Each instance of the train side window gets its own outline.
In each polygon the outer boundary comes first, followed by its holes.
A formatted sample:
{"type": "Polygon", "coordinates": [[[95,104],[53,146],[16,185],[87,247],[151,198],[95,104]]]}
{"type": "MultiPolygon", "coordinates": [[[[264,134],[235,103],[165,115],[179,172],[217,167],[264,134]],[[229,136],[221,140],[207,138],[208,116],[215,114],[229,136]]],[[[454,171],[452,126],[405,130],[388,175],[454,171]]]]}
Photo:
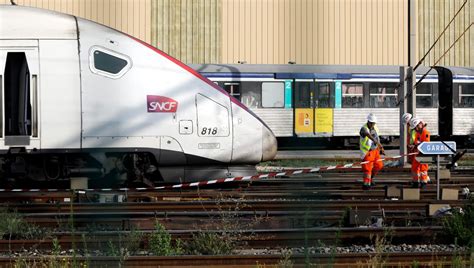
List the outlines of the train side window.
{"type": "Polygon", "coordinates": [[[243,104],[249,108],[260,108],[261,106],[261,82],[252,82],[246,81],[240,83],[241,101],[243,104]]]}
{"type": "Polygon", "coordinates": [[[433,84],[429,83],[422,83],[417,86],[416,91],[416,107],[419,108],[429,108],[433,107],[433,84]]]}
{"type": "Polygon", "coordinates": [[[91,71],[94,73],[105,76],[111,78],[119,78],[125,74],[131,67],[131,60],[126,56],[110,50],[100,47],[94,47],[91,49],[89,62],[91,71]]]}
{"type": "Polygon", "coordinates": [[[363,97],[363,84],[349,83],[343,83],[342,86],[342,107],[345,108],[359,108],[363,107],[364,102],[363,97]]]}
{"type": "Polygon", "coordinates": [[[295,98],[296,96],[295,104],[296,108],[309,108],[312,106],[313,98],[312,94],[312,90],[311,88],[313,83],[311,82],[295,82],[295,98]]]}
{"type": "Polygon", "coordinates": [[[392,108],[396,107],[398,95],[398,88],[396,83],[370,83],[369,87],[370,101],[370,108],[392,108]]]}
{"type": "Polygon", "coordinates": [[[459,89],[459,107],[464,108],[474,108],[474,84],[460,84],[458,85],[459,89]]]}
{"type": "Polygon", "coordinates": [[[285,103],[284,94],[284,90],[285,86],[283,82],[266,82],[262,83],[262,107],[265,108],[283,108],[285,103]]]}
{"type": "Polygon", "coordinates": [[[240,101],[241,97],[240,90],[240,84],[238,83],[224,83],[224,88],[229,94],[235,98],[240,101]]]}
{"type": "Polygon", "coordinates": [[[315,107],[318,108],[329,108],[330,106],[330,87],[329,83],[318,83],[316,97],[316,103],[315,107]]]}

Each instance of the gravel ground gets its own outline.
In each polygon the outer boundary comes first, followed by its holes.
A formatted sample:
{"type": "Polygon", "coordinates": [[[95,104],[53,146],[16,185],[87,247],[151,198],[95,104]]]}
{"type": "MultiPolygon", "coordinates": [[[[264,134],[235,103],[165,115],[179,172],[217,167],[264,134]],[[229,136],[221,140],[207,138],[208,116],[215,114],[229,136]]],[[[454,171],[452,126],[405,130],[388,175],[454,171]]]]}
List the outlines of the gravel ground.
{"type": "MultiPolygon", "coordinates": [[[[422,244],[418,245],[401,244],[399,245],[385,245],[383,252],[386,253],[421,252],[464,252],[468,251],[468,247],[461,247],[453,244],[441,245],[422,244]]],[[[327,254],[372,253],[376,253],[376,248],[372,245],[352,245],[354,246],[340,247],[328,247],[330,246],[312,247],[309,248],[309,254],[327,254]]],[[[305,255],[306,251],[305,248],[285,248],[273,249],[265,248],[263,249],[253,249],[235,250],[233,255],[305,255]]],[[[25,257],[56,256],[70,256],[74,255],[74,249],[62,250],[56,253],[34,249],[35,250],[24,250],[20,252],[16,252],[11,255],[4,253],[0,254],[0,257],[18,257],[20,256],[25,257]]],[[[87,255],[83,250],[76,250],[76,256],[80,257],[88,255],[89,256],[111,256],[105,252],[97,250],[89,251],[87,255]]],[[[140,251],[130,256],[152,256],[153,254],[148,251],[140,251]]]]}
{"type": "MultiPolygon", "coordinates": [[[[385,245],[383,252],[388,253],[418,252],[460,252],[467,251],[468,248],[455,245],[454,244],[442,245],[420,244],[422,245],[399,244],[401,245],[385,245]]],[[[354,246],[342,247],[309,247],[309,254],[330,254],[335,253],[339,254],[350,253],[375,253],[377,249],[372,245],[352,245],[354,246]]],[[[281,254],[283,255],[291,251],[292,254],[305,254],[305,248],[292,248],[288,249],[257,249],[239,250],[238,254],[252,255],[273,254],[281,254]]]]}

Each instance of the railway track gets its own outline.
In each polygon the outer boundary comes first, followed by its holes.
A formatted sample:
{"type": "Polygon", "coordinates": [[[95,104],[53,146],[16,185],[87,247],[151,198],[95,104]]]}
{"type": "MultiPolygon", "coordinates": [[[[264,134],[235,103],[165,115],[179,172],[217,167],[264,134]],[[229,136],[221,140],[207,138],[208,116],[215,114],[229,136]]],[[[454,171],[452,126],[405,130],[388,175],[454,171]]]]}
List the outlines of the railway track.
{"type": "MultiPolygon", "coordinates": [[[[244,181],[211,185],[198,188],[166,190],[156,190],[149,188],[141,188],[141,190],[121,190],[117,189],[78,191],[73,192],[66,189],[47,189],[40,187],[33,189],[21,188],[0,190],[0,202],[63,202],[70,199],[80,202],[99,202],[100,195],[113,194],[120,195],[125,199],[131,202],[152,202],[162,200],[212,200],[220,198],[263,199],[274,199],[278,198],[293,199],[383,199],[385,195],[385,186],[409,187],[410,179],[408,171],[401,172],[397,169],[392,172],[384,172],[376,177],[377,186],[369,191],[360,191],[361,179],[357,172],[329,172],[321,174],[308,174],[286,178],[276,178],[251,181],[244,181]]],[[[441,179],[441,188],[458,188],[465,187],[474,188],[474,172],[470,170],[453,173],[451,179],[441,179]]],[[[434,199],[436,195],[436,184],[431,184],[421,191],[421,199],[434,199]]]]}
{"type": "MultiPolygon", "coordinates": [[[[46,235],[38,239],[8,239],[0,240],[0,253],[6,254],[31,249],[47,254],[55,244],[63,249],[82,248],[99,251],[111,244],[121,246],[128,237],[139,234],[141,238],[140,246],[143,250],[148,247],[150,235],[156,232],[155,223],[159,222],[167,231],[173,240],[178,239],[186,243],[193,240],[197,233],[232,233],[237,236],[240,243],[235,244],[235,250],[245,250],[263,248],[297,248],[302,246],[315,247],[321,243],[334,246],[344,246],[374,243],[374,237],[386,237],[390,232],[390,243],[444,243],[440,221],[429,216],[427,211],[430,204],[447,204],[453,207],[462,207],[467,203],[459,193],[460,200],[435,201],[436,193],[434,184],[420,191],[421,200],[407,200],[387,198],[385,186],[407,187],[409,174],[405,169],[381,173],[377,178],[377,185],[369,191],[360,190],[360,172],[330,172],[247,182],[238,182],[191,189],[161,190],[144,189],[131,191],[74,191],[61,189],[45,191],[0,191],[0,210],[16,212],[29,224],[48,230],[46,235]],[[230,229],[221,229],[224,221],[237,223],[230,229]]],[[[281,255],[272,260],[258,257],[245,259],[229,257],[224,260],[211,256],[200,264],[201,257],[184,256],[196,260],[197,266],[220,267],[231,265],[238,267],[255,267],[255,263],[276,264],[282,260],[281,255]]],[[[129,267],[150,262],[150,266],[165,265],[173,266],[186,265],[169,257],[142,257],[132,256],[120,260],[129,267]]],[[[349,267],[355,260],[363,262],[375,257],[366,254],[353,255],[349,261],[346,254],[337,257],[326,254],[316,257],[310,256],[321,263],[333,263],[335,267],[349,267]]],[[[474,187],[474,177],[468,172],[453,173],[451,179],[442,181],[442,188],[474,187]]],[[[443,255],[433,252],[419,257],[418,262],[428,262],[450,263],[454,253],[443,255]]],[[[414,258],[397,257],[395,253],[387,253],[383,260],[390,265],[405,264],[414,258]]],[[[77,260],[103,266],[118,259],[96,256],[77,260]]],[[[307,259],[295,255],[291,257],[297,267],[304,265],[307,259]]]]}
{"type": "MultiPolygon", "coordinates": [[[[432,236],[438,233],[443,229],[439,226],[419,227],[392,227],[388,228],[378,227],[361,228],[357,227],[294,228],[280,229],[276,228],[267,229],[226,230],[230,233],[241,237],[235,246],[236,250],[256,248],[294,248],[301,247],[303,241],[309,247],[314,247],[323,243],[329,246],[348,246],[354,244],[368,244],[377,236],[382,237],[389,231],[392,244],[401,244],[406,242],[406,237],[410,237],[409,242],[422,244],[432,242],[432,236]],[[337,245],[333,244],[337,239],[337,245]]],[[[6,253],[11,252],[19,252],[23,249],[34,249],[47,251],[52,248],[53,243],[57,243],[66,249],[77,248],[86,248],[91,251],[103,249],[110,243],[120,245],[131,235],[141,235],[144,243],[149,243],[148,238],[155,230],[143,230],[133,234],[129,231],[116,231],[84,231],[52,232],[48,234],[49,238],[28,240],[12,239],[0,240],[0,252],[6,253]]],[[[218,230],[188,229],[184,230],[168,230],[173,239],[179,239],[184,242],[190,242],[197,233],[221,233],[225,230],[218,230]]]]}
{"type": "MultiPolygon", "coordinates": [[[[223,267],[239,267],[243,268],[266,267],[282,267],[285,263],[289,266],[291,261],[291,267],[307,267],[308,265],[338,267],[364,267],[381,264],[385,267],[413,267],[413,265],[421,267],[449,267],[456,263],[461,267],[468,267],[469,263],[464,256],[462,252],[456,254],[445,252],[431,252],[427,253],[388,253],[378,254],[374,253],[370,254],[366,253],[354,254],[318,254],[304,255],[300,254],[292,255],[290,260],[285,260],[285,257],[280,254],[258,255],[231,255],[209,256],[196,255],[194,256],[169,256],[165,257],[145,256],[115,257],[56,257],[52,256],[40,257],[24,257],[21,263],[32,264],[47,264],[56,263],[74,265],[72,264],[82,265],[89,267],[117,267],[121,266],[128,267],[210,267],[216,268],[223,267]]],[[[11,258],[0,258],[0,266],[5,268],[16,263],[11,258]]]]}

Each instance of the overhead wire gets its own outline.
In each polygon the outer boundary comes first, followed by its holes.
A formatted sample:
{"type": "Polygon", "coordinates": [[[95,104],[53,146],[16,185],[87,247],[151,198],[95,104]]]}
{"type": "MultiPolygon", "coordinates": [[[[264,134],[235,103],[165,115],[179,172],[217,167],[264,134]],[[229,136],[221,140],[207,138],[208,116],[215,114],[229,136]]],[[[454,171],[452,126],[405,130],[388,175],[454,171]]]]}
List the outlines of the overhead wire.
{"type": "MultiPolygon", "coordinates": [[[[416,89],[426,77],[440,61],[466,33],[470,29],[474,23],[471,23],[455,41],[451,45],[443,54],[442,56],[438,58],[434,64],[429,68],[415,84],[407,94],[397,102],[396,107],[398,107],[402,103],[408,98],[412,96],[416,90],[416,89]]],[[[413,72],[424,62],[426,58],[434,48],[444,34],[460,13],[464,8],[468,1],[469,0],[465,0],[461,6],[450,21],[439,35],[435,41],[428,50],[423,56],[417,63],[413,69],[413,72]]],[[[402,81],[398,85],[397,89],[400,89],[402,86],[402,81]]],[[[410,78],[405,76],[404,82],[410,78]]],[[[416,76],[414,79],[416,80],[416,76]]]]}

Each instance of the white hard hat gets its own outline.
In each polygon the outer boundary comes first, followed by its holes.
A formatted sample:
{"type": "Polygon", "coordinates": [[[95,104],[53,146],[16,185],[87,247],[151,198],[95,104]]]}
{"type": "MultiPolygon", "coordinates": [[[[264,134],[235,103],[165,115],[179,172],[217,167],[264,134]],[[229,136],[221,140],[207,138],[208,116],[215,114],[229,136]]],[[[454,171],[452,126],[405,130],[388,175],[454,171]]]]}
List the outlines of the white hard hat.
{"type": "Polygon", "coordinates": [[[402,118],[401,122],[402,120],[402,124],[406,124],[409,123],[413,116],[411,116],[413,115],[409,113],[405,113],[404,115],[403,113],[401,120],[402,118]]]}
{"type": "Polygon", "coordinates": [[[411,129],[415,129],[416,126],[421,122],[423,122],[422,119],[416,118],[417,117],[413,118],[410,121],[410,127],[411,129]]]}
{"type": "Polygon", "coordinates": [[[368,113],[367,120],[372,123],[376,123],[377,121],[377,120],[376,116],[372,113],[370,113],[369,115],[368,113]]]}

